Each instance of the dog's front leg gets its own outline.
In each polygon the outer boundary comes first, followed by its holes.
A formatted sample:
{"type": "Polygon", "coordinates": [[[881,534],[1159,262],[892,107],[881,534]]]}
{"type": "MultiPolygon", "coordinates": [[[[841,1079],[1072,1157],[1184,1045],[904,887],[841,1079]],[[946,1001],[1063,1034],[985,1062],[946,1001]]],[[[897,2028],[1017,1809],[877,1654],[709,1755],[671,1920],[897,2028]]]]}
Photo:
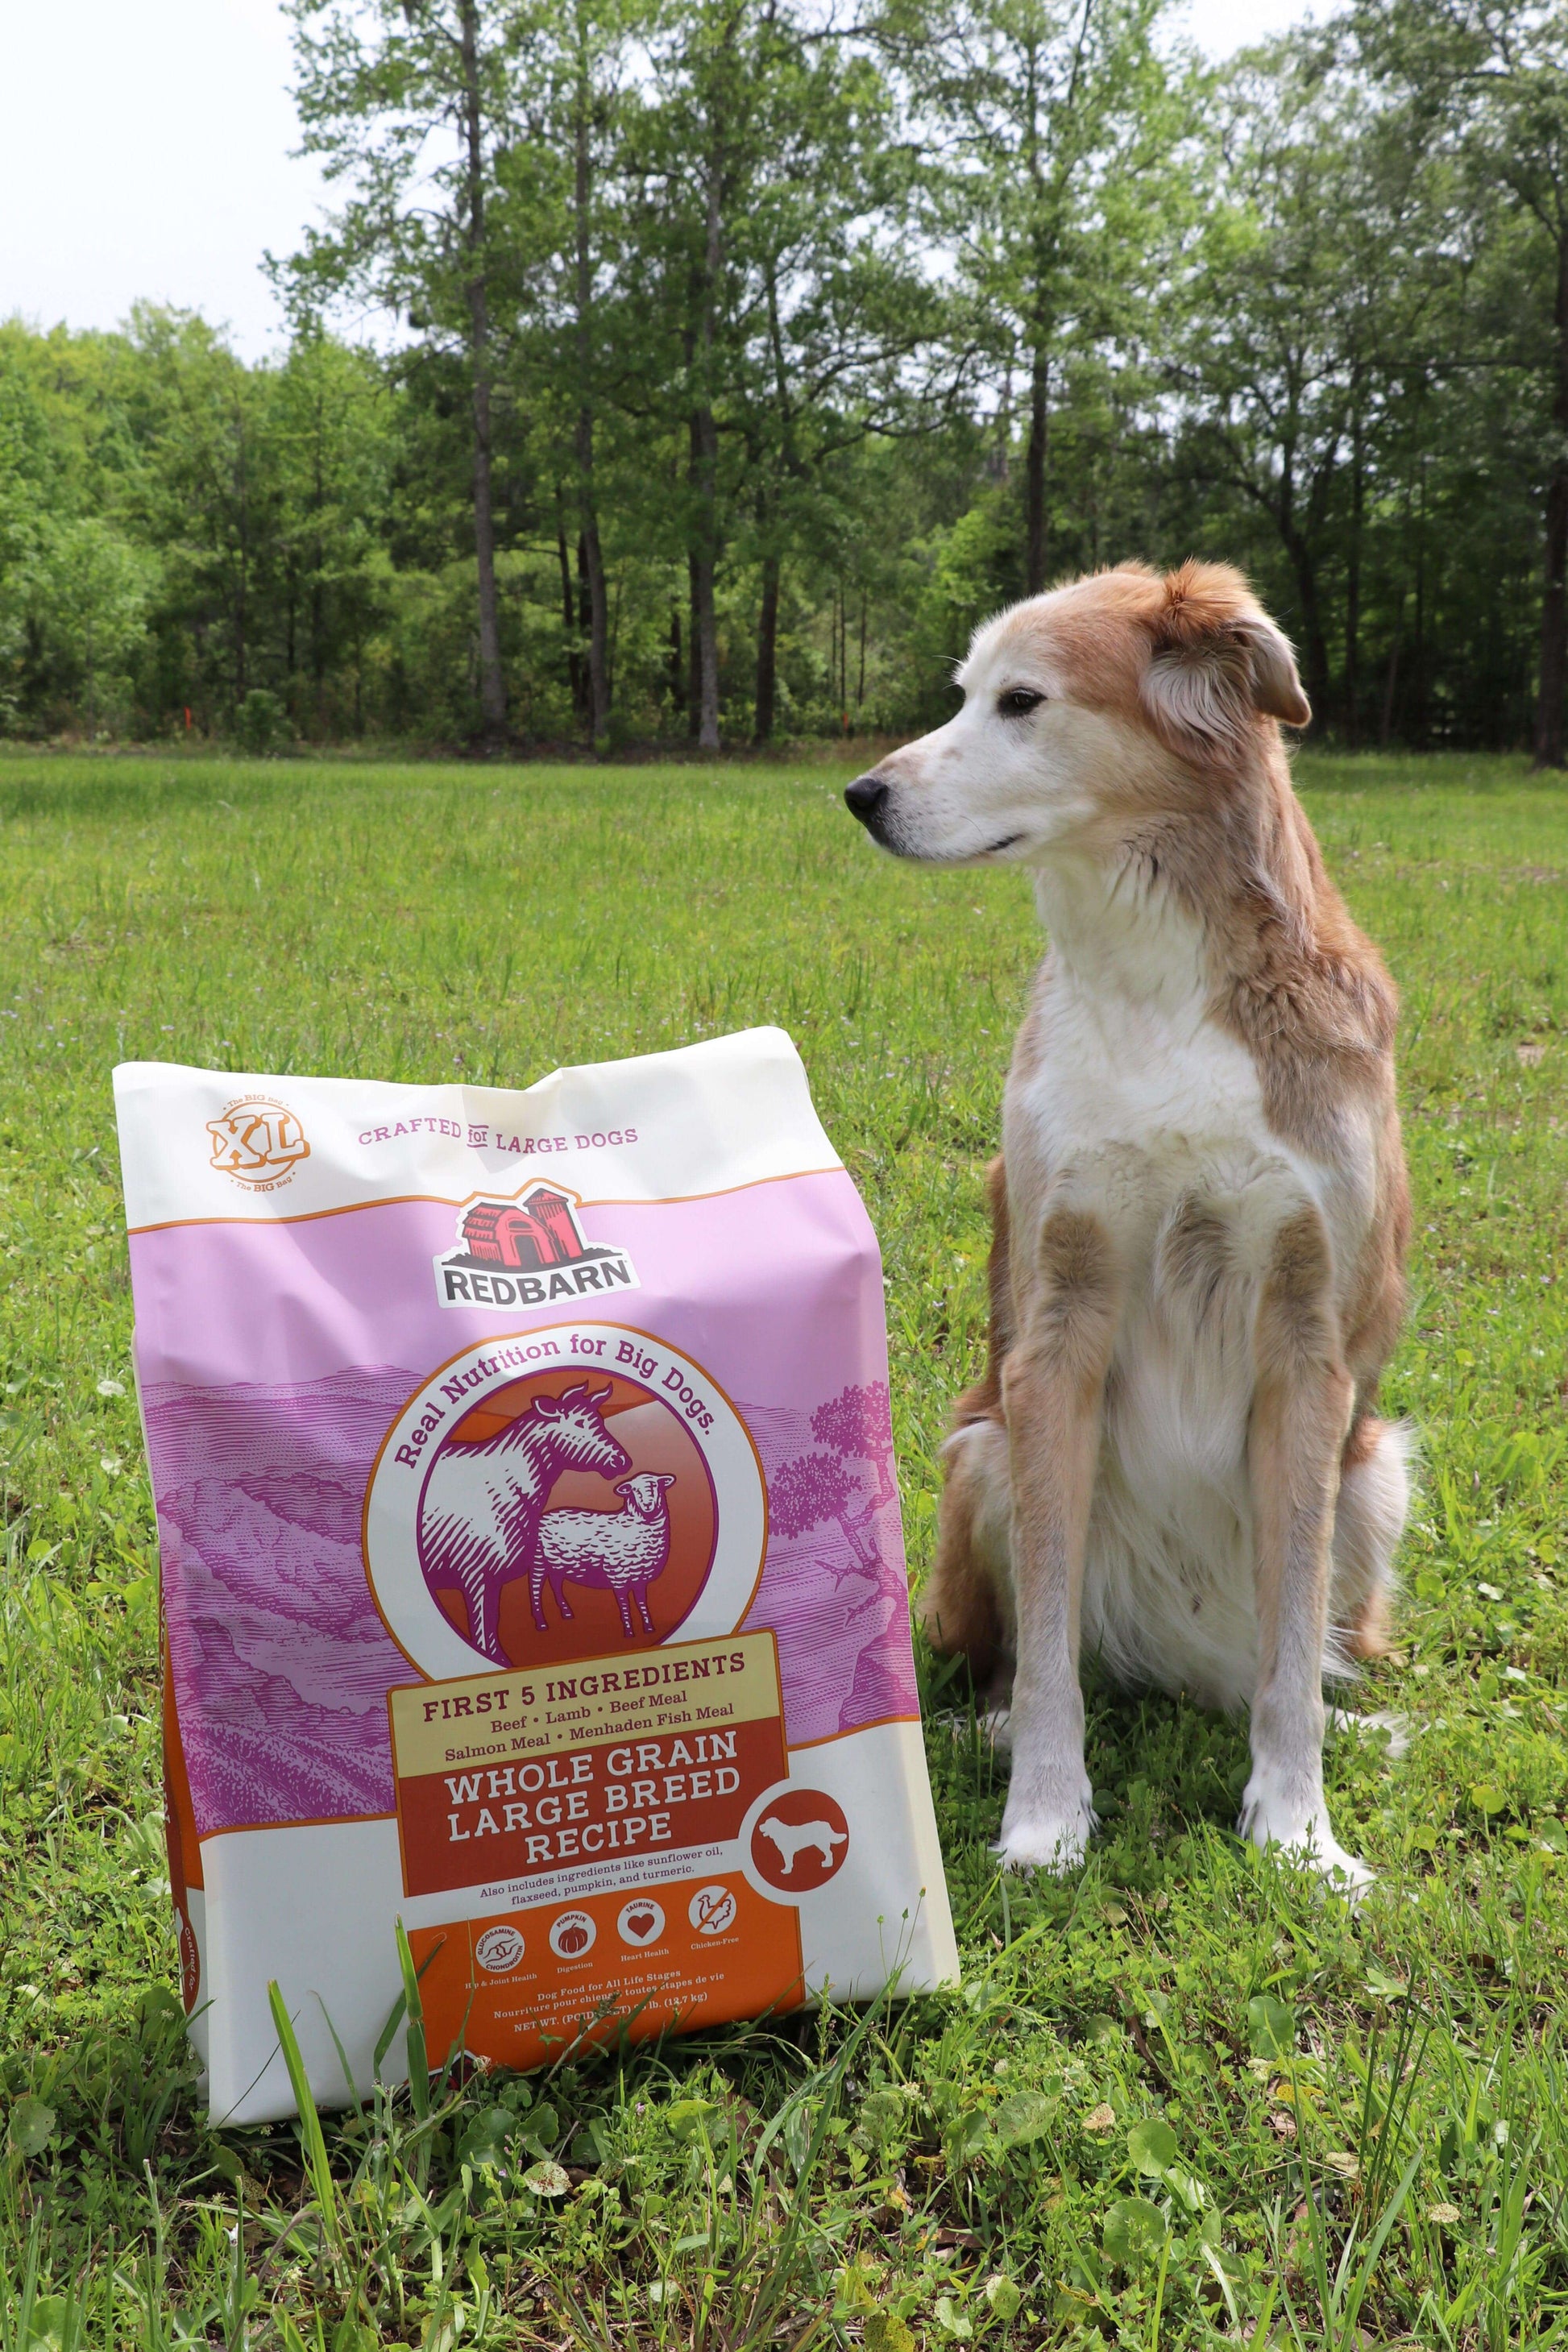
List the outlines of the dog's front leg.
{"type": "Polygon", "coordinates": [[[1098,1219],[1081,1210],[1048,1209],[1040,1237],[1036,1293],[1004,1370],[1003,1393],[1009,1443],[1016,1650],[1011,1718],[1012,1777],[998,1852],[1011,1866],[1064,1868],[1079,1861],[1095,1822],[1084,1759],[1084,1708],[1079,1674],[1081,1600],[1087,1537],[1101,1429],[1105,1381],[1114,1344],[1121,1287],[1110,1237],[1098,1219]]]}
{"type": "Polygon", "coordinates": [[[1353,1384],[1342,1362],[1331,1292],[1331,1256],[1327,1234],[1315,1210],[1295,1215],[1278,1234],[1260,1297],[1256,1341],[1257,1377],[1248,1441],[1248,1468],[1254,1516],[1259,1661],[1251,1719],[1252,1772],[1244,1794],[1239,1829],[1261,1848],[1275,1843],[1355,1891],[1370,1883],[1372,1873],[1339,1845],[1331,1830],[1322,1785],[1323,1664],[1331,1583],[1331,1549],[1341,1454],[1353,1407],[1353,1384]]]}

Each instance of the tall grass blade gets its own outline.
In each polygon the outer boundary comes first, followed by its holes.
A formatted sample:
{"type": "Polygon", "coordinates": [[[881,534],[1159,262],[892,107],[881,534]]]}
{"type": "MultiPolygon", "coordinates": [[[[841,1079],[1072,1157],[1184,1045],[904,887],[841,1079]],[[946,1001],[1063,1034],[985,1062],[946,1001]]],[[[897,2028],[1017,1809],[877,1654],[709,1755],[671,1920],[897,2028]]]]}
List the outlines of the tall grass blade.
{"type": "Polygon", "coordinates": [[[298,2109],[301,2146],[325,2240],[335,2253],[342,2256],[343,2245],[337,2194],[321,2121],[292,2021],[276,1979],[268,1984],[270,2010],[298,2109]]]}

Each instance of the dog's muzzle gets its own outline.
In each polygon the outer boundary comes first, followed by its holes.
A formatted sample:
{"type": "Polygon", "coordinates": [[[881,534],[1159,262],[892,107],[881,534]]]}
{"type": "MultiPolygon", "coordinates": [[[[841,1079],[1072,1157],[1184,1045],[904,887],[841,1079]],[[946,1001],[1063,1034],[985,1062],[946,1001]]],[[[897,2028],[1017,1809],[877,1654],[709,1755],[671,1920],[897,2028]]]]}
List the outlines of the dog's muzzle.
{"type": "Polygon", "coordinates": [[[845,788],[845,801],[852,814],[863,824],[875,839],[880,842],[886,840],[886,825],[890,787],[873,771],[856,779],[845,788]]]}

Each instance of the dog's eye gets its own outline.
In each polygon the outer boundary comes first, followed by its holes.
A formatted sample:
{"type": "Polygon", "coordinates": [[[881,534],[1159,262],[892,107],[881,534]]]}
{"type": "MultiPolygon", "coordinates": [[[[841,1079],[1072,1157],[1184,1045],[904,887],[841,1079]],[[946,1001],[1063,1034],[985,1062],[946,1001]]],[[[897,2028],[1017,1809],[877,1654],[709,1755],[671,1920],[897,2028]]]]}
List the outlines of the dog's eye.
{"type": "Polygon", "coordinates": [[[1000,715],[1011,718],[1020,718],[1029,715],[1047,698],[1043,694],[1028,689],[1012,689],[999,695],[997,708],[1000,715]]]}

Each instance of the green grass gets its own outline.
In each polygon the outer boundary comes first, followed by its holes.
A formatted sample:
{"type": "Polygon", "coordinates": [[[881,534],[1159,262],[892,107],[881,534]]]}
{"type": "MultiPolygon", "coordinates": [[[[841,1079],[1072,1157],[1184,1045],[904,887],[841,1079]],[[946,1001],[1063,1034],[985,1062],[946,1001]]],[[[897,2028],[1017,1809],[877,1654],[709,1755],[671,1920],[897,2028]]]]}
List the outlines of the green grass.
{"type": "Polygon", "coordinates": [[[107,1071],[124,1055],[251,1068],[525,1083],[557,1063],[653,1049],[763,1020],[788,1027],[883,1237],[910,1559],[929,1559],[943,1412],[983,1345],[984,1164],[1037,933],[1017,877],[918,874],[875,857],[842,813],[830,770],[501,770],[6,758],[0,1035],[0,1244],[5,1265],[0,1754],[0,2350],[198,2343],[355,2352],[376,2342],[742,2346],[861,2338],[876,2352],[921,2344],[1416,2344],[1486,2352],[1556,2341],[1568,2310],[1568,2047],[1559,2012],[1568,1928],[1568,1778],[1558,1692],[1567,1657],[1568,798],[1509,761],[1302,761],[1301,782],[1330,861],[1405,989],[1402,1082],[1417,1203],[1415,1305],[1386,1396],[1421,1423],[1426,1458],[1394,1661],[1369,1675],[1356,1704],[1403,1708],[1417,1729],[1405,1762],[1362,1737],[1331,1745],[1336,1825],[1384,1874],[1358,1918],[1232,1840],[1246,1729],[1164,1699],[1091,1696],[1089,1759],[1106,1832],[1074,1880],[1002,1884],[988,1853],[1003,1791],[988,1749],[938,1725],[928,1740],[967,1979],[959,1995],[562,2065],[550,2078],[382,2095],[363,2116],[214,2136],[201,2120],[182,2039],[158,1824],[154,1545],[128,1376],[130,1316],[107,1071]]]}

